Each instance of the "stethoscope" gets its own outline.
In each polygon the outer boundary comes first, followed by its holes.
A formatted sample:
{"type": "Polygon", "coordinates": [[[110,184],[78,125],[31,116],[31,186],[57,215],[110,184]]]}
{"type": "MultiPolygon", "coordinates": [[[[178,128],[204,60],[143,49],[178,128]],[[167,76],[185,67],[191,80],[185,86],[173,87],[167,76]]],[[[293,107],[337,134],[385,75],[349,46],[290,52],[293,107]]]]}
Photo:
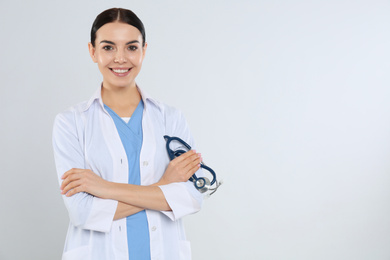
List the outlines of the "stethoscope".
{"type": "MultiPolygon", "coordinates": [[[[212,180],[211,182],[208,178],[202,177],[197,177],[195,173],[191,176],[189,180],[193,182],[196,189],[203,193],[207,192],[208,191],[212,191],[209,195],[213,194],[217,190],[220,185],[217,180],[215,172],[209,167],[202,162],[201,163],[200,167],[210,172],[212,176],[212,180]],[[211,187],[214,185],[215,183],[215,187],[211,187]]],[[[172,137],[165,135],[164,138],[166,141],[166,147],[170,160],[172,160],[186,152],[190,150],[191,150],[191,146],[184,141],[180,138],[178,137],[172,137]],[[177,141],[186,147],[189,150],[177,150],[173,151],[170,147],[171,140],[172,141],[177,141]]]]}

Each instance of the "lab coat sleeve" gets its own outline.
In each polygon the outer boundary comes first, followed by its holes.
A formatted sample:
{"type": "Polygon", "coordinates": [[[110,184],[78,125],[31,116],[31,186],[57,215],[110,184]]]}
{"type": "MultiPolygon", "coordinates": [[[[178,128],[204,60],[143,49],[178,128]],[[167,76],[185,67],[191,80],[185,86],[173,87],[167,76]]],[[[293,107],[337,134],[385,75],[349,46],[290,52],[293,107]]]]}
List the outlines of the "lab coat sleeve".
{"type": "MultiPolygon", "coordinates": [[[[53,130],[53,145],[55,161],[59,184],[61,185],[62,181],[61,176],[67,171],[73,168],[78,168],[85,169],[85,165],[83,144],[83,125],[80,119],[76,117],[74,110],[69,110],[57,115],[55,120],[53,130]]],[[[70,220],[73,225],[79,228],[103,232],[110,232],[117,205],[117,201],[98,198],[84,192],[80,192],[70,197],[63,196],[64,202],[69,214],[70,220]]]]}
{"type": "MultiPolygon", "coordinates": [[[[167,202],[169,205],[172,211],[163,211],[162,213],[169,217],[173,221],[177,220],[187,215],[198,212],[201,208],[203,201],[203,195],[196,189],[191,181],[186,182],[172,183],[171,184],[159,186],[163,193],[167,202]]],[[[181,112],[168,106],[165,112],[166,134],[182,138],[185,141],[194,149],[194,142],[187,123],[181,112]]],[[[203,176],[201,169],[196,172],[197,176],[203,176]]]]}

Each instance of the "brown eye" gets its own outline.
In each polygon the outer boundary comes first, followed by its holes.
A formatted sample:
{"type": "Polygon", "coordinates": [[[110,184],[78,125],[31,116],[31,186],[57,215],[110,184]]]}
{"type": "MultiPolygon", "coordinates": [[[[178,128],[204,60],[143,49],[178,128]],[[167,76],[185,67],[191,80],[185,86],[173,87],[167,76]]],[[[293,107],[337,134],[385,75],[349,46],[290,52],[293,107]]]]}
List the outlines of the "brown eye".
{"type": "Polygon", "coordinates": [[[135,51],[139,48],[136,46],[130,46],[127,48],[131,51],[135,51]]]}
{"type": "Polygon", "coordinates": [[[104,46],[103,49],[107,51],[114,49],[110,46],[104,46]]]}

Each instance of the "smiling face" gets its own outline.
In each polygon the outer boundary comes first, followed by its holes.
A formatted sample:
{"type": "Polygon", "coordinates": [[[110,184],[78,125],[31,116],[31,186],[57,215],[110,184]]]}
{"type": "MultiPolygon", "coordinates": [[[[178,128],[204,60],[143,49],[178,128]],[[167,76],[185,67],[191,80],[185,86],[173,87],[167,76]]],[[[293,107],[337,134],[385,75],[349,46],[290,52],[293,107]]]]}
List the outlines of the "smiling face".
{"type": "Polygon", "coordinates": [[[128,24],[119,22],[112,23],[108,23],[99,28],[96,34],[95,47],[89,42],[89,50],[92,60],[97,63],[100,71],[103,77],[103,87],[111,89],[129,87],[135,87],[135,79],[141,68],[145,53],[147,44],[143,45],[141,32],[137,28],[128,24]]]}

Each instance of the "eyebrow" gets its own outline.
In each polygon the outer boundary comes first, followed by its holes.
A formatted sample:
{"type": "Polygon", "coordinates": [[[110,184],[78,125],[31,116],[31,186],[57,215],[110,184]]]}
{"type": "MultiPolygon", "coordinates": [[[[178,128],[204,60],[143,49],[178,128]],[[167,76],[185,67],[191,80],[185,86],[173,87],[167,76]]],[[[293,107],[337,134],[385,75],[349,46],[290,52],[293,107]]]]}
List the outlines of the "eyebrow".
{"type": "MultiPolygon", "coordinates": [[[[115,43],[111,41],[106,40],[102,40],[100,43],[100,44],[105,43],[113,45],[115,45],[115,43]]],[[[130,41],[125,44],[126,45],[132,44],[135,43],[139,43],[139,41],[137,40],[132,40],[134,41],[130,41]]]]}

